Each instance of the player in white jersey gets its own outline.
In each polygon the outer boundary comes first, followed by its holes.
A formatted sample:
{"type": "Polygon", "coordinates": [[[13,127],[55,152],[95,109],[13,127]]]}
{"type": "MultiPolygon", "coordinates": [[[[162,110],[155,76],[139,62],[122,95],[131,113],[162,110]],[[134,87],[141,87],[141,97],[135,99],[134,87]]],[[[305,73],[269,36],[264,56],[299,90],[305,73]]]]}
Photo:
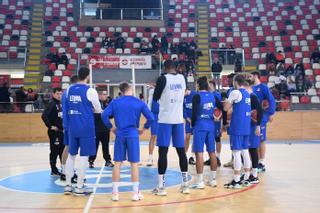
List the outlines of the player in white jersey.
{"type": "Polygon", "coordinates": [[[167,154],[171,139],[172,139],[172,143],[176,150],[179,157],[179,163],[182,176],[182,183],[180,192],[184,194],[189,194],[188,179],[188,166],[186,154],[184,148],[184,131],[183,108],[184,95],[186,88],[186,84],[184,76],[176,72],[176,68],[172,60],[167,60],[164,64],[165,74],[158,78],[153,97],[153,101],[159,101],[159,111],[158,126],[157,143],[159,155],[158,164],[158,168],[159,180],[158,187],[153,190],[154,195],[166,196],[165,185],[165,174],[167,167],[167,154]]]}

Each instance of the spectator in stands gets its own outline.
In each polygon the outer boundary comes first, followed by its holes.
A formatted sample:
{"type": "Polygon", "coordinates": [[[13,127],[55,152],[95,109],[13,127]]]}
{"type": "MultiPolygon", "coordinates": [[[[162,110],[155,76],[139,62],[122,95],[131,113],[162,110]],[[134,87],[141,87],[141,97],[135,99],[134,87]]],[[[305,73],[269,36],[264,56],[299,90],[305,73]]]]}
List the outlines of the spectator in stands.
{"type": "Polygon", "coordinates": [[[105,37],[101,44],[102,47],[107,48],[108,48],[108,42],[109,38],[107,37],[105,37]]]}
{"type": "Polygon", "coordinates": [[[179,48],[178,44],[171,43],[170,48],[170,53],[173,54],[178,54],[179,52],[179,48]]]}
{"type": "Polygon", "coordinates": [[[276,63],[276,57],[274,53],[273,52],[269,52],[269,50],[266,55],[266,64],[272,63],[276,63]]]}
{"type": "Polygon", "coordinates": [[[157,52],[160,46],[160,43],[157,36],[155,35],[152,40],[151,42],[152,48],[153,53],[157,52]]]}
{"type": "Polygon", "coordinates": [[[213,74],[214,79],[218,86],[218,90],[220,87],[220,75],[223,69],[223,68],[221,64],[218,59],[219,58],[214,58],[213,65],[212,63],[211,70],[213,74]]]}
{"type": "Polygon", "coordinates": [[[276,68],[274,63],[271,63],[267,65],[267,67],[269,75],[275,76],[276,74],[276,68]]]}
{"type": "Polygon", "coordinates": [[[140,53],[144,53],[145,54],[149,53],[149,47],[148,43],[144,40],[142,40],[140,47],[140,53]]]}
{"type": "Polygon", "coordinates": [[[61,55],[60,59],[59,64],[64,64],[66,68],[68,66],[69,62],[69,60],[65,52],[61,55]]]}
{"type": "Polygon", "coordinates": [[[6,113],[10,111],[10,94],[9,90],[8,83],[4,83],[2,87],[0,87],[0,113],[6,113]]]}
{"type": "Polygon", "coordinates": [[[185,38],[183,38],[183,39],[179,44],[178,46],[179,54],[181,54],[185,53],[186,55],[188,48],[188,44],[185,38]]]}
{"type": "Polygon", "coordinates": [[[59,53],[57,51],[55,55],[53,55],[51,63],[55,63],[56,65],[56,67],[58,67],[60,59],[59,53]]]}
{"type": "Polygon", "coordinates": [[[297,88],[296,83],[295,85],[294,77],[292,76],[288,76],[287,80],[288,90],[289,93],[294,92],[296,92],[297,88]]]}
{"type": "Polygon", "coordinates": [[[285,75],[286,77],[294,75],[294,68],[290,65],[289,65],[286,70],[285,73],[285,75]]]}
{"type": "Polygon", "coordinates": [[[168,52],[168,41],[166,35],[164,34],[161,38],[161,47],[162,53],[163,53],[167,54],[168,52]]]}
{"type": "Polygon", "coordinates": [[[33,102],[35,101],[37,97],[36,98],[36,93],[34,92],[32,88],[29,88],[27,91],[27,96],[26,101],[33,102]]]}
{"type": "Polygon", "coordinates": [[[181,74],[185,76],[186,76],[187,72],[186,69],[187,71],[185,63],[182,63],[178,64],[176,71],[177,69],[177,73],[181,74]]]}
{"type": "Polygon", "coordinates": [[[17,105],[20,110],[20,112],[24,112],[25,110],[25,104],[27,96],[25,91],[24,88],[25,87],[20,87],[15,93],[16,95],[16,99],[17,105]]]}
{"type": "Polygon", "coordinates": [[[190,73],[194,73],[195,66],[194,65],[194,60],[189,59],[188,61],[187,59],[186,66],[186,72],[188,76],[190,73]]]}
{"type": "Polygon", "coordinates": [[[319,63],[320,61],[320,54],[319,50],[314,51],[311,55],[310,60],[311,58],[311,63],[319,63]]]}
{"type": "Polygon", "coordinates": [[[50,94],[48,89],[45,89],[43,97],[43,101],[44,107],[47,107],[49,103],[49,102],[51,99],[51,94],[50,94]]]}
{"type": "Polygon", "coordinates": [[[116,40],[115,48],[118,49],[119,48],[123,50],[124,50],[125,46],[124,48],[125,40],[122,36],[119,36],[116,40]]]}
{"type": "Polygon", "coordinates": [[[295,74],[296,78],[300,76],[302,76],[304,80],[305,74],[304,68],[302,64],[296,64],[295,67],[294,72],[294,76],[295,74]]]}
{"type": "Polygon", "coordinates": [[[289,96],[289,94],[287,82],[285,77],[283,76],[281,76],[280,79],[280,84],[277,85],[278,89],[280,93],[280,97],[283,96],[289,96]]]}
{"type": "Polygon", "coordinates": [[[296,76],[296,84],[297,92],[305,92],[306,90],[304,79],[305,78],[301,75],[300,74],[297,78],[296,76]]]}
{"type": "Polygon", "coordinates": [[[285,68],[283,63],[278,63],[276,67],[276,74],[277,76],[284,75],[285,75],[285,68]]]}
{"type": "Polygon", "coordinates": [[[280,100],[280,93],[278,89],[274,86],[270,88],[272,94],[276,100],[280,100]]]}
{"type": "Polygon", "coordinates": [[[276,62],[279,63],[285,63],[285,57],[281,50],[279,50],[276,55],[276,62]]]}

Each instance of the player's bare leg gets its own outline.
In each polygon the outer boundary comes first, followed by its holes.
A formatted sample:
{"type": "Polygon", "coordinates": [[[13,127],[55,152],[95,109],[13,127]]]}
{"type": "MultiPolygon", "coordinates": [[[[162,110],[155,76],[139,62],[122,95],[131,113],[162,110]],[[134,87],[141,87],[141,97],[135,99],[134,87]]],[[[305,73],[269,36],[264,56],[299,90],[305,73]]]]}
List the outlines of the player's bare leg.
{"type": "Polygon", "coordinates": [[[149,143],[149,155],[147,163],[147,166],[152,166],[153,162],[153,154],[155,146],[156,139],[156,135],[151,135],[149,143]]]}

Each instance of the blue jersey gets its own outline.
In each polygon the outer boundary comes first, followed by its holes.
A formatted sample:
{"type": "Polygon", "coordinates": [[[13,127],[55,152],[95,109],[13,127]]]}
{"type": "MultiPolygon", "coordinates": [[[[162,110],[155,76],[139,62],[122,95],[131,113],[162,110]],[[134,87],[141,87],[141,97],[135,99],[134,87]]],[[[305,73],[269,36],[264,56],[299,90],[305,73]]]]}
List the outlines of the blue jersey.
{"type": "Polygon", "coordinates": [[[152,101],[151,108],[151,112],[154,114],[158,115],[159,113],[159,107],[160,107],[158,102],[153,100],[152,101]]]}
{"type": "Polygon", "coordinates": [[[194,95],[197,94],[195,91],[191,91],[190,94],[184,97],[183,111],[183,115],[185,119],[193,117],[192,116],[192,100],[194,95]]]}
{"type": "Polygon", "coordinates": [[[65,128],[65,131],[68,126],[67,111],[66,106],[67,102],[66,104],[67,100],[67,93],[66,89],[63,93],[61,100],[62,108],[62,112],[63,124],[64,130],[65,128]]]}
{"type": "Polygon", "coordinates": [[[242,98],[240,102],[236,103],[235,101],[233,104],[233,111],[232,113],[230,125],[229,132],[230,135],[243,136],[250,135],[251,121],[251,102],[250,95],[245,89],[241,88],[238,90],[242,93],[242,98]]]}
{"type": "Polygon", "coordinates": [[[215,97],[220,101],[222,100],[222,97],[220,92],[219,91],[216,91],[212,92],[215,97]]]}
{"type": "Polygon", "coordinates": [[[215,99],[214,95],[210,92],[199,92],[200,100],[199,109],[197,115],[196,121],[194,126],[194,130],[198,131],[201,130],[213,132],[215,131],[214,128],[214,119],[213,115],[215,107],[215,99]]]}
{"type": "Polygon", "coordinates": [[[235,89],[232,87],[230,87],[227,91],[227,97],[229,97],[230,93],[235,89]]]}
{"type": "Polygon", "coordinates": [[[269,103],[269,108],[264,111],[262,121],[263,122],[265,123],[269,121],[269,116],[273,115],[275,113],[276,105],[275,100],[270,90],[267,85],[261,83],[257,85],[252,87],[253,91],[257,96],[261,104],[264,100],[267,100],[269,103]]]}
{"type": "Polygon", "coordinates": [[[146,117],[147,121],[144,125],[144,128],[148,129],[154,120],[153,115],[146,104],[133,96],[121,96],[110,103],[108,107],[104,110],[101,116],[104,123],[108,128],[112,128],[112,124],[111,124],[109,119],[112,115],[114,117],[115,125],[117,129],[116,135],[120,137],[137,137],[139,136],[138,132],[141,114],[141,113],[146,117]]]}
{"type": "Polygon", "coordinates": [[[90,87],[86,85],[82,84],[75,84],[68,89],[66,100],[65,109],[67,113],[68,120],[65,122],[72,137],[83,137],[88,138],[95,137],[95,129],[94,120],[93,107],[92,103],[88,100],[87,96],[87,92],[90,87]]]}

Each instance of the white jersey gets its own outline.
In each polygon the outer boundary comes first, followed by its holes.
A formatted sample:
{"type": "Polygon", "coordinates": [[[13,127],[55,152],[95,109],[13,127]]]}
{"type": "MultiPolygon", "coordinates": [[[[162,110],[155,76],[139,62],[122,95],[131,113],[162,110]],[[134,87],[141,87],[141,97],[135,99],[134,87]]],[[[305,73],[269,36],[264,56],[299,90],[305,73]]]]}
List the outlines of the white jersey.
{"type": "Polygon", "coordinates": [[[180,74],[167,74],[165,75],[166,79],[166,84],[164,89],[161,95],[159,102],[160,107],[159,112],[159,118],[158,122],[160,123],[169,124],[180,124],[184,122],[183,117],[183,105],[184,97],[186,86],[186,84],[184,76],[180,74]]]}

